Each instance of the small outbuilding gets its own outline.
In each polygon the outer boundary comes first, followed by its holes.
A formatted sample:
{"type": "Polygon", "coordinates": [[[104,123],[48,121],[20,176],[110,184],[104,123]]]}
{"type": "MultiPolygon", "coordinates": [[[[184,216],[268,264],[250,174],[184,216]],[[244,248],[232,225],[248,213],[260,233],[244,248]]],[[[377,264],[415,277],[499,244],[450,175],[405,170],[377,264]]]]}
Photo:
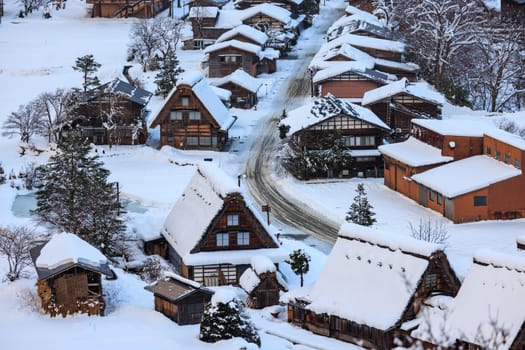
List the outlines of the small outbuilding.
{"type": "Polygon", "coordinates": [[[274,263],[267,256],[253,256],[251,262],[251,267],[245,270],[241,276],[239,282],[241,287],[248,293],[248,297],[246,303],[248,307],[259,309],[269,306],[278,304],[280,291],[288,291],[287,285],[281,276],[274,263]]]}
{"type": "Polygon", "coordinates": [[[257,92],[263,84],[256,78],[255,78],[241,69],[237,69],[237,70],[225,77],[216,79],[211,83],[214,85],[231,91],[231,96],[230,103],[232,107],[235,107],[247,109],[251,108],[257,104],[257,92]]]}
{"type": "Polygon", "coordinates": [[[69,314],[80,313],[86,313],[90,315],[104,315],[105,305],[102,289],[101,276],[104,275],[109,278],[114,278],[114,272],[110,269],[106,257],[98,250],[74,234],[67,233],[56,234],[47,242],[31,249],[30,253],[38,276],[37,287],[43,311],[53,317],[59,315],[65,316],[69,314]]]}
{"type": "Polygon", "coordinates": [[[155,300],[155,310],[163,314],[175,322],[180,325],[193,324],[197,324],[201,322],[203,312],[206,304],[209,303],[214,292],[209,289],[203,287],[198,283],[175,274],[171,273],[164,279],[144,288],[153,293],[155,300]]]}

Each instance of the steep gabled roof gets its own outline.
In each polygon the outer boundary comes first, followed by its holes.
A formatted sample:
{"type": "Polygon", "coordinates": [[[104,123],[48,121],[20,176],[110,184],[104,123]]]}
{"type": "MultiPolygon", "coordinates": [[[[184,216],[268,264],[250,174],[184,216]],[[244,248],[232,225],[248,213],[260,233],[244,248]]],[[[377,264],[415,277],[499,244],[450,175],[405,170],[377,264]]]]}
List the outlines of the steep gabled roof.
{"type": "Polygon", "coordinates": [[[263,32],[258,30],[251,26],[241,24],[222,34],[215,42],[222,42],[227,41],[238,35],[244,36],[256,42],[261,46],[265,44],[268,40],[268,36],[263,32]]]}
{"type": "Polygon", "coordinates": [[[290,135],[335,116],[342,115],[361,120],[374,126],[386,130],[391,129],[371,111],[360,106],[339,99],[328,93],[326,96],[318,99],[311,103],[305,105],[289,112],[287,118],[283,119],[281,124],[290,125],[290,135]]]}
{"type": "Polygon", "coordinates": [[[237,70],[226,76],[221,78],[214,79],[211,83],[216,86],[221,86],[227,83],[232,83],[241,87],[253,93],[256,93],[262,84],[258,79],[252,76],[241,69],[237,69],[237,70]]]}
{"type": "Polygon", "coordinates": [[[349,223],[341,226],[338,238],[317,280],[308,297],[311,302],[307,308],[319,314],[325,313],[334,315],[382,330],[387,330],[401,321],[429,264],[429,259],[435,254],[442,251],[443,246],[417,240],[410,237],[404,237],[349,223]]]}
{"type": "Polygon", "coordinates": [[[44,244],[31,249],[31,256],[40,280],[45,280],[51,277],[67,270],[75,266],[79,266],[92,271],[98,272],[110,277],[114,275],[109,266],[106,257],[97,249],[74,234],[68,233],[60,233],[52,236],[50,240],[44,244]]]}
{"type": "Polygon", "coordinates": [[[285,25],[294,26],[296,21],[291,18],[291,12],[284,8],[268,3],[263,3],[248,8],[244,10],[240,11],[239,17],[242,21],[261,13],[278,21],[285,25]]]}
{"type": "Polygon", "coordinates": [[[260,60],[263,56],[261,47],[257,45],[250,43],[243,42],[236,40],[226,40],[228,41],[218,42],[205,48],[204,53],[209,53],[224,49],[224,48],[231,47],[244,51],[249,52],[257,56],[258,56],[260,60]]]}
{"type": "Polygon", "coordinates": [[[391,157],[411,167],[417,167],[429,165],[449,162],[453,160],[453,157],[442,155],[441,149],[434,147],[411,136],[410,138],[403,142],[378,146],[379,151],[384,155],[391,157]]]}
{"type": "Polygon", "coordinates": [[[426,82],[422,81],[415,83],[410,83],[405,77],[399,80],[366,92],[363,96],[362,104],[366,106],[400,94],[405,94],[413,96],[421,100],[441,106],[445,103],[445,97],[426,82]]]}
{"type": "Polygon", "coordinates": [[[206,80],[200,72],[196,71],[186,71],[179,78],[176,85],[165,100],[158,113],[151,124],[151,127],[154,128],[162,122],[167,117],[168,113],[167,108],[175,95],[179,86],[186,85],[190,87],[196,97],[216,121],[222,130],[227,130],[232,126],[236,119],[236,117],[232,116],[228,110],[221,101],[208,84],[206,80]]]}
{"type": "Polygon", "coordinates": [[[326,62],[329,63],[325,68],[316,72],[313,78],[313,83],[318,83],[348,72],[354,73],[365,77],[371,80],[382,84],[386,84],[397,79],[398,78],[394,75],[382,72],[369,68],[369,63],[365,61],[354,61],[350,62],[338,61],[326,62]]]}

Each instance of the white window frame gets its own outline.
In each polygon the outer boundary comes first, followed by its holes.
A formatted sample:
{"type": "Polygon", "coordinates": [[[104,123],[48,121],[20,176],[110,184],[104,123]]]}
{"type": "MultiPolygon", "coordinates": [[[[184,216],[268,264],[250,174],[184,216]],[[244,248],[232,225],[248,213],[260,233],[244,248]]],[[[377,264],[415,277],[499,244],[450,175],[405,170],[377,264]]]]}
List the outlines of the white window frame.
{"type": "Polygon", "coordinates": [[[239,214],[237,213],[229,213],[231,214],[227,214],[227,226],[238,226],[239,224],[239,214]]]}
{"type": "Polygon", "coordinates": [[[241,231],[237,232],[237,245],[240,246],[249,246],[250,244],[250,232],[248,231],[241,231]]]}
{"type": "Polygon", "coordinates": [[[229,233],[226,233],[222,232],[220,233],[216,233],[216,246],[219,247],[228,247],[229,245],[229,233]]]}

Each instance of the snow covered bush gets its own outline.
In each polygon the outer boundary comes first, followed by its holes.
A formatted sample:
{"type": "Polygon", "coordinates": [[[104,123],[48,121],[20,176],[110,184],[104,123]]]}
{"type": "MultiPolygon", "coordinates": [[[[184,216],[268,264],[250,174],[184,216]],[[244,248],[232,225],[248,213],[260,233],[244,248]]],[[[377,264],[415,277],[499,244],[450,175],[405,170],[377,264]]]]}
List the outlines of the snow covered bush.
{"type": "Polygon", "coordinates": [[[200,326],[200,333],[199,337],[201,341],[212,343],[220,340],[238,337],[245,339],[247,342],[254,343],[260,346],[261,343],[260,338],[246,311],[244,303],[240,300],[229,290],[222,289],[217,291],[212,298],[210,303],[205,308],[200,326]]]}
{"type": "Polygon", "coordinates": [[[356,189],[356,195],[354,198],[346,217],[346,221],[365,226],[369,226],[373,225],[377,221],[374,217],[375,213],[372,211],[373,207],[368,201],[367,195],[364,187],[363,183],[359,183],[356,189]]]}

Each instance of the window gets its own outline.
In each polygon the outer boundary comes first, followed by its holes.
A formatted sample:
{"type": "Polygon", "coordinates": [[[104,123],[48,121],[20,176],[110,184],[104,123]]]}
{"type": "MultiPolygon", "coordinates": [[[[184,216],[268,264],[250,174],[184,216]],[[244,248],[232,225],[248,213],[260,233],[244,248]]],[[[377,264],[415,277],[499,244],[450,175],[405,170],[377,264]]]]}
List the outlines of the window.
{"type": "Polygon", "coordinates": [[[435,199],[435,192],[431,190],[429,192],[429,199],[430,201],[434,201],[435,199]]]}
{"type": "Polygon", "coordinates": [[[228,214],[227,217],[227,226],[238,226],[239,224],[239,215],[237,214],[228,214]]]}
{"type": "Polygon", "coordinates": [[[219,56],[219,60],[220,62],[231,63],[241,63],[242,61],[242,56],[238,55],[221,55],[219,56]]]}
{"type": "Polygon", "coordinates": [[[246,246],[250,244],[250,239],[249,232],[237,232],[237,245],[241,246],[246,246]]]}
{"type": "Polygon", "coordinates": [[[170,120],[181,120],[183,119],[183,115],[181,111],[171,111],[170,114],[170,120]]]}
{"type": "Polygon", "coordinates": [[[199,137],[197,136],[190,136],[186,137],[186,144],[190,146],[195,146],[199,145],[199,137]]]}
{"type": "Polygon", "coordinates": [[[486,147],[486,155],[491,156],[491,148],[490,147],[486,147]]]}
{"type": "Polygon", "coordinates": [[[440,205],[442,204],[443,198],[441,194],[439,192],[437,195],[437,204],[440,205]]]}
{"type": "Polygon", "coordinates": [[[504,159],[505,164],[510,164],[510,153],[506,153],[508,154],[505,154],[504,159]]]}
{"type": "Polygon", "coordinates": [[[189,106],[189,97],[181,97],[181,102],[182,106],[189,106]]]}
{"type": "Polygon", "coordinates": [[[487,197],[485,196],[474,196],[474,206],[486,206],[487,204],[487,197]]]}
{"type": "Polygon", "coordinates": [[[390,168],[390,163],[387,161],[386,160],[384,164],[385,166],[385,170],[389,170],[390,168]]]}
{"type": "Polygon", "coordinates": [[[432,289],[438,288],[437,287],[437,274],[435,273],[430,273],[425,276],[424,284],[425,288],[432,289]]]}
{"type": "Polygon", "coordinates": [[[515,159],[514,162],[514,167],[519,168],[520,168],[520,161],[517,159],[515,159]]]}
{"type": "Polygon", "coordinates": [[[217,233],[216,236],[216,243],[217,247],[225,247],[229,246],[229,234],[227,233],[217,233]]]}
{"type": "Polygon", "coordinates": [[[174,140],[174,136],[167,136],[167,143],[169,144],[173,144],[174,140]]]}
{"type": "Polygon", "coordinates": [[[496,151],[495,154],[495,159],[500,160],[500,151],[496,151]]]}
{"type": "Polygon", "coordinates": [[[200,120],[201,118],[201,116],[200,111],[190,111],[189,114],[189,120],[200,120]]]}

